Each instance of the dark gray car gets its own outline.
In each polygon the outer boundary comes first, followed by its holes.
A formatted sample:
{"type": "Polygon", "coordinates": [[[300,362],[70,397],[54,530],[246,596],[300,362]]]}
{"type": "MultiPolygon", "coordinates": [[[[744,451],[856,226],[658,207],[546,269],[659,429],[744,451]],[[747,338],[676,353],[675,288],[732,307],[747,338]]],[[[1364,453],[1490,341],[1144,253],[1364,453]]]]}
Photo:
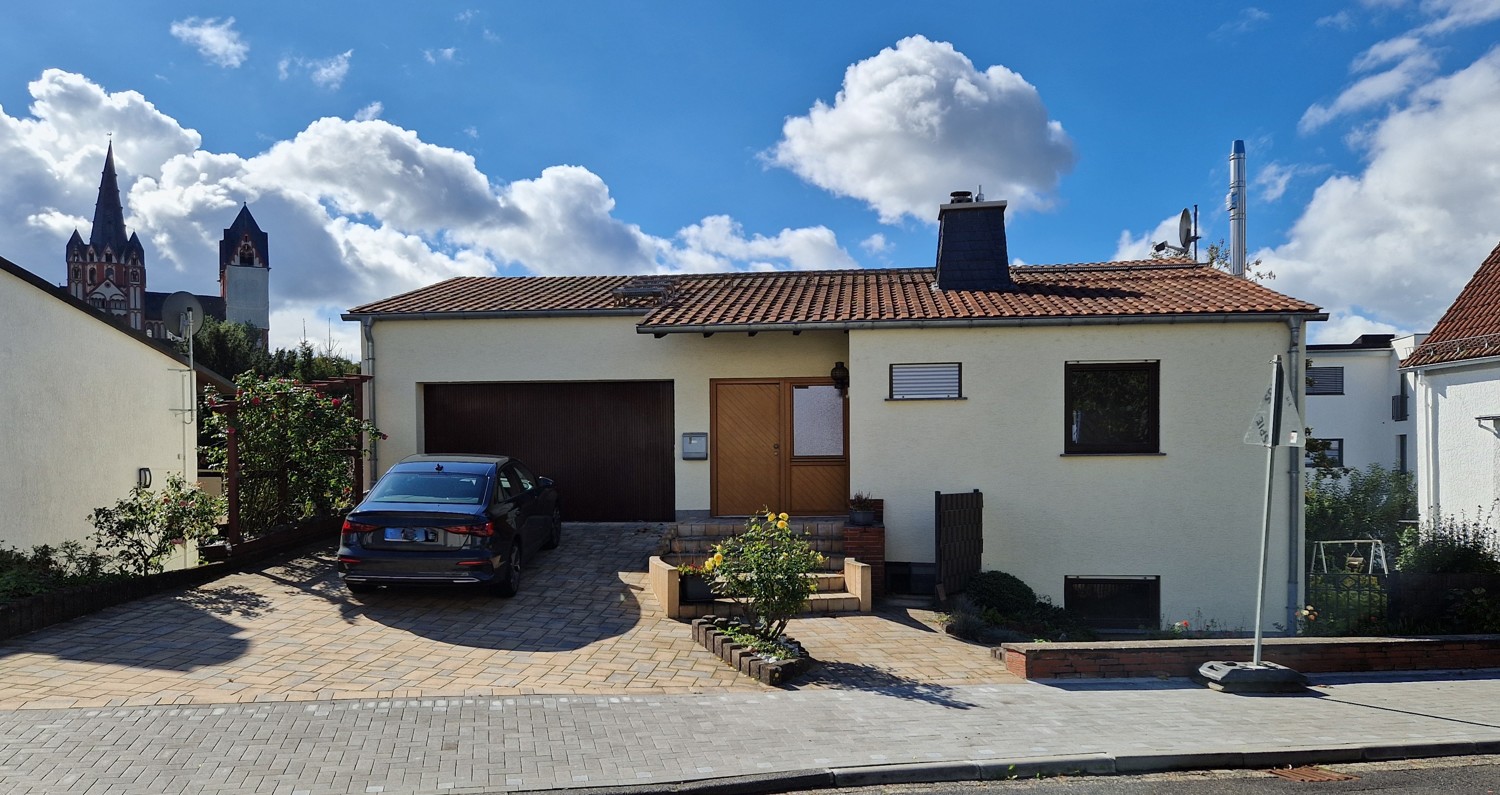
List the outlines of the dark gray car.
{"type": "Polygon", "coordinates": [[[557,491],[551,479],[536,476],[522,463],[510,457],[469,455],[414,455],[390,468],[344,521],[338,558],[338,572],[350,591],[362,592],[383,584],[468,585],[487,587],[502,596],[515,595],[520,585],[522,565],[541,550],[557,547],[561,537],[561,509],[557,491]]]}

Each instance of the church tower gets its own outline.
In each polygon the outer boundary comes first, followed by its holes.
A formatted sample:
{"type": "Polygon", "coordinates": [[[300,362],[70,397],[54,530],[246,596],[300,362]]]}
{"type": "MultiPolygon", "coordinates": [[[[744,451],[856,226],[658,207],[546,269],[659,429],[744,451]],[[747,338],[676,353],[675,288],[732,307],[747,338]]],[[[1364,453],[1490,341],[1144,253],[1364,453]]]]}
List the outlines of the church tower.
{"type": "Polygon", "coordinates": [[[245,204],[229,228],[225,229],[220,245],[219,279],[224,306],[225,320],[230,323],[250,323],[260,330],[260,337],[263,347],[268,344],[269,312],[269,298],[268,291],[269,273],[268,236],[259,227],[245,204]]]}
{"type": "Polygon", "coordinates": [[[67,287],[69,294],[111,314],[123,317],[130,328],[143,331],[145,324],[146,273],[143,247],[137,235],[131,233],[127,238],[111,143],[108,149],[98,193],[90,237],[86,244],[76,229],[66,245],[67,287]]]}

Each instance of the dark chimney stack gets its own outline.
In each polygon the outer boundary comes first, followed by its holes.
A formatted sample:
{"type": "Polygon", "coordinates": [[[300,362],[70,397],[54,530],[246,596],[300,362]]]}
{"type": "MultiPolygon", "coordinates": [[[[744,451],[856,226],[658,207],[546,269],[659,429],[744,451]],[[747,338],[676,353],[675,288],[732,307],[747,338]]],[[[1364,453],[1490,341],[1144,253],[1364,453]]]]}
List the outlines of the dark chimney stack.
{"type": "Polygon", "coordinates": [[[1010,275],[1004,216],[1007,201],[975,201],[970,191],[953,191],[949,203],[941,206],[939,216],[940,227],[937,258],[937,288],[943,290],[1000,291],[1014,289],[1014,283],[1010,275]]]}

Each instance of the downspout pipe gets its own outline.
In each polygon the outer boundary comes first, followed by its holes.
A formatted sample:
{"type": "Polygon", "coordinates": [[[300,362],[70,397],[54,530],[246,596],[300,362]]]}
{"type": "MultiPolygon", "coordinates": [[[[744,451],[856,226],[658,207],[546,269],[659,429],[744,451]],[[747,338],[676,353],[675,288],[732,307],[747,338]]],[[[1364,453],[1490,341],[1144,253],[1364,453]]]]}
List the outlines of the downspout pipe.
{"type": "MultiPolygon", "coordinates": [[[[1288,528],[1286,616],[1283,625],[1291,635],[1295,633],[1296,613],[1301,604],[1300,591],[1302,583],[1305,511],[1303,496],[1304,461],[1297,448],[1288,448],[1287,493],[1288,528]]],[[[1294,316],[1287,319],[1290,332],[1290,342],[1287,352],[1286,380],[1294,404],[1305,419],[1306,413],[1299,398],[1305,391],[1301,360],[1303,319],[1294,316]]]]}
{"type": "MultiPolygon", "coordinates": [[[[376,387],[374,379],[375,371],[375,348],[373,334],[373,325],[375,318],[371,316],[360,317],[363,336],[364,357],[362,371],[371,378],[366,382],[366,395],[365,404],[367,411],[367,419],[371,425],[378,427],[377,418],[376,387]]],[[[369,456],[370,478],[366,481],[371,484],[378,473],[379,437],[369,439],[370,454],[369,456]]]]}

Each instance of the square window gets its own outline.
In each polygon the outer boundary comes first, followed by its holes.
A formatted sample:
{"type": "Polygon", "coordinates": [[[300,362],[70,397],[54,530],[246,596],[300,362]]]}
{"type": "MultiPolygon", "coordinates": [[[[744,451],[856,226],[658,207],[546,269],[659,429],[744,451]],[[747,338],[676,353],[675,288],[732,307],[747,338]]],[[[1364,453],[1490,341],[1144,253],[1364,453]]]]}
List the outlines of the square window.
{"type": "Polygon", "coordinates": [[[890,400],[947,399],[958,399],[962,398],[961,364],[956,362],[946,363],[911,363],[890,365],[890,400]]]}
{"type": "Polygon", "coordinates": [[[1331,466],[1336,467],[1344,467],[1343,439],[1325,439],[1307,438],[1308,445],[1304,452],[1305,467],[1331,466]],[[1314,448],[1323,447],[1327,449],[1314,451],[1314,448]]]}
{"type": "Polygon", "coordinates": [[[1065,454],[1159,453],[1159,362],[1065,364],[1065,439],[1064,450],[1065,454]]]}
{"type": "Polygon", "coordinates": [[[1344,395],[1344,368],[1340,366],[1329,366],[1325,367],[1307,367],[1307,395],[1344,395]]]}

